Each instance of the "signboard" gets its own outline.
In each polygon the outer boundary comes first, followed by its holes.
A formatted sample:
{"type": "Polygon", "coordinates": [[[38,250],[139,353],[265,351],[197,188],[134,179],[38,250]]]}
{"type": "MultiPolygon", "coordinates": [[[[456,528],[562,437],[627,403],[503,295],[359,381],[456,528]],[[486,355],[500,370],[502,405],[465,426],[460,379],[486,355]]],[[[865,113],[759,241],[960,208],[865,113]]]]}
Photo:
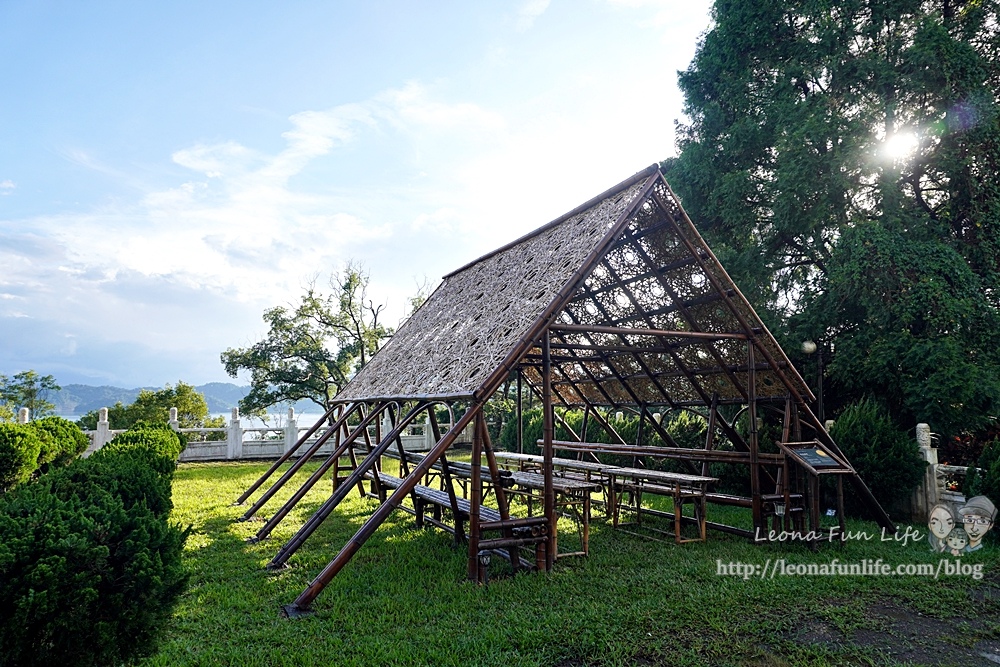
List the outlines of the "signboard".
{"type": "Polygon", "coordinates": [[[827,449],[817,441],[798,443],[777,443],[781,450],[797,462],[815,474],[836,473],[849,473],[853,471],[847,463],[827,449]]]}

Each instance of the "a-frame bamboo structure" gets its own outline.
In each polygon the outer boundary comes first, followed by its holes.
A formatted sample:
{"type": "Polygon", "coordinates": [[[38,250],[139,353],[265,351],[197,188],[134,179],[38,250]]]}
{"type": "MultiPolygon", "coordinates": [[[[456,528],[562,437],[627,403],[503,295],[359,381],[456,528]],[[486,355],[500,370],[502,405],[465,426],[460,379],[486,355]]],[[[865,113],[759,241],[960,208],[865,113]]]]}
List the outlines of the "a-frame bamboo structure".
{"type": "MultiPolygon", "coordinates": [[[[287,611],[304,611],[385,520],[418,486],[433,465],[443,470],[450,496],[441,503],[468,516],[469,576],[476,580],[483,545],[506,551],[514,567],[529,565],[517,555],[517,546],[534,544],[538,568],[551,569],[556,549],[552,458],[555,447],[571,450],[575,444],[554,442],[556,405],[584,410],[584,432],[573,439],[585,440],[587,419],[614,433],[600,409],[629,409],[640,416],[640,427],[659,436],[656,448],[624,443],[602,446],[600,453],[677,459],[694,472],[706,473],[710,463],[729,463],[749,469],[751,495],[744,499],[752,514],[754,531],[730,529],[753,537],[765,528],[775,498],[789,499],[791,456],[804,439],[836,458],[877,522],[891,532],[896,529],[812,411],[813,394],[690,221],[655,164],[549,224],[449,274],[431,297],[338,395],[328,413],[301,441],[323,430],[321,441],[302,454],[296,466],[313,456],[323,442],[333,439],[335,452],[257,534],[262,539],[342,455],[353,456],[351,474],[272,560],[271,566],[281,566],[351,491],[366,479],[378,487],[377,461],[394,446],[403,454],[399,436],[415,419],[427,419],[436,445],[410,469],[402,455],[403,477],[391,496],[380,490],[381,505],[287,611]],[[499,520],[480,520],[482,485],[479,463],[484,454],[494,482],[500,478],[482,413],[485,403],[511,376],[531,387],[543,401],[544,524],[509,517],[501,483],[496,485],[499,520]],[[700,410],[709,423],[703,448],[680,447],[653,416],[654,410],[700,410]],[[472,488],[464,511],[451,488],[447,453],[460,432],[473,424],[472,488]],[[782,414],[781,447],[760,447],[757,415],[767,407],[782,414]],[[443,405],[453,412],[450,428],[442,433],[435,415],[443,405]],[[501,538],[484,539],[484,530],[501,530],[501,538]],[[751,417],[739,428],[735,416],[741,412],[751,417]],[[518,539],[531,524],[533,539],[518,539]],[[388,432],[380,425],[388,414],[388,432]]],[[[243,516],[250,518],[298,468],[292,467],[243,516]]],[[[246,501],[277,470],[281,460],[238,500],[246,501]]],[[[808,490],[816,513],[818,483],[808,490]]]]}

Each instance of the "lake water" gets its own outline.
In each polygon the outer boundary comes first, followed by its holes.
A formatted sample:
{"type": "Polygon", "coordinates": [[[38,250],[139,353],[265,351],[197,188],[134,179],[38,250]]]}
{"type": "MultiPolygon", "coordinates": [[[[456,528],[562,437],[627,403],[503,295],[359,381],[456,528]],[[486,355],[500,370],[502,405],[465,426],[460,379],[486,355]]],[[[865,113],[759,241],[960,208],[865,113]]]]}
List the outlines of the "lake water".
{"type": "MultiPolygon", "coordinates": [[[[282,411],[278,413],[269,413],[269,419],[267,424],[264,424],[262,420],[255,418],[241,415],[241,426],[245,428],[250,428],[267,426],[274,427],[283,426],[287,421],[287,411],[282,411]]],[[[299,427],[304,428],[312,425],[322,418],[322,413],[304,413],[296,413],[296,420],[299,427]]],[[[75,422],[83,416],[82,414],[58,414],[59,417],[75,422]]],[[[209,416],[213,417],[223,417],[227,425],[231,417],[231,412],[214,413],[209,416]]]]}

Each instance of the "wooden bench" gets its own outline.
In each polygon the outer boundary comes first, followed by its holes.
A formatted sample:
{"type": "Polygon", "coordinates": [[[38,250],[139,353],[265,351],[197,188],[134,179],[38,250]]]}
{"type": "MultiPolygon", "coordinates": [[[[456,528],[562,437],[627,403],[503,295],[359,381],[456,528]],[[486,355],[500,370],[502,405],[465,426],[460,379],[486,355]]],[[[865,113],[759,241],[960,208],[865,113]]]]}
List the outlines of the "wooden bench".
{"type": "MultiPolygon", "coordinates": [[[[418,484],[413,488],[412,495],[417,505],[413,509],[418,527],[423,527],[426,521],[455,535],[457,539],[464,538],[465,533],[462,524],[471,516],[471,504],[468,499],[456,496],[456,506],[460,516],[454,517],[456,526],[449,526],[442,521],[441,509],[453,510],[450,494],[445,491],[418,484]],[[432,508],[432,517],[427,517],[423,511],[428,508],[432,508]]],[[[397,489],[402,485],[403,479],[386,473],[379,472],[377,476],[379,484],[393,490],[397,489]]],[[[479,516],[481,521],[490,522],[499,522],[502,518],[498,510],[481,505],[479,509],[479,516]]],[[[369,472],[368,479],[373,479],[369,472]]]]}

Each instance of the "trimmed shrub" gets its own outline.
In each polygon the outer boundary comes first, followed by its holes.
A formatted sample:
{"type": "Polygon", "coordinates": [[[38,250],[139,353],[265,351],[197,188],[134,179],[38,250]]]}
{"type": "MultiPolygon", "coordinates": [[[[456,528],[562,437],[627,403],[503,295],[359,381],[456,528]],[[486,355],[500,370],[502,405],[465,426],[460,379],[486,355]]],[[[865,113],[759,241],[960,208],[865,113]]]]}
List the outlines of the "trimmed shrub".
{"type": "Polygon", "coordinates": [[[38,466],[44,470],[44,466],[49,465],[57,467],[66,465],[83,453],[89,444],[89,440],[76,424],[54,415],[31,421],[29,425],[37,431],[42,441],[42,449],[38,458],[38,466]]]}
{"type": "MultiPolygon", "coordinates": [[[[922,478],[926,464],[920,455],[918,446],[915,439],[895,426],[886,410],[873,400],[867,398],[848,406],[836,421],[830,434],[883,508],[888,511],[906,502],[922,478]]],[[[845,510],[854,515],[864,515],[863,504],[850,484],[844,484],[845,510]]]]}
{"type": "Polygon", "coordinates": [[[42,445],[42,441],[35,430],[27,425],[14,423],[0,423],[0,492],[6,491],[18,484],[28,480],[37,467],[38,460],[42,445]]]}
{"type": "Polygon", "coordinates": [[[121,435],[89,459],[80,459],[0,497],[0,667],[19,665],[128,665],[153,652],[157,640],[188,580],[180,560],[188,531],[166,521],[172,505],[170,486],[181,442],[170,429],[142,428],[121,435]]]}
{"type": "Polygon", "coordinates": [[[78,492],[64,495],[51,492],[46,483],[33,483],[16,489],[0,500],[0,666],[66,665],[114,665],[129,663],[152,652],[161,629],[170,616],[176,599],[187,584],[180,557],[188,532],[163,521],[141,501],[127,507],[123,500],[96,483],[82,485],[78,492]]]}
{"type": "Polygon", "coordinates": [[[171,429],[169,425],[144,422],[139,422],[127,431],[116,436],[98,452],[111,451],[122,451],[136,449],[142,449],[155,452],[175,462],[187,442],[182,439],[181,435],[171,429]]]}
{"type": "Polygon", "coordinates": [[[63,498],[81,494],[82,490],[93,486],[101,488],[121,499],[125,507],[143,504],[157,517],[166,520],[172,507],[171,484],[175,465],[174,461],[152,451],[136,448],[128,451],[99,451],[87,459],[81,459],[72,466],[49,473],[44,479],[51,492],[63,498]]]}

